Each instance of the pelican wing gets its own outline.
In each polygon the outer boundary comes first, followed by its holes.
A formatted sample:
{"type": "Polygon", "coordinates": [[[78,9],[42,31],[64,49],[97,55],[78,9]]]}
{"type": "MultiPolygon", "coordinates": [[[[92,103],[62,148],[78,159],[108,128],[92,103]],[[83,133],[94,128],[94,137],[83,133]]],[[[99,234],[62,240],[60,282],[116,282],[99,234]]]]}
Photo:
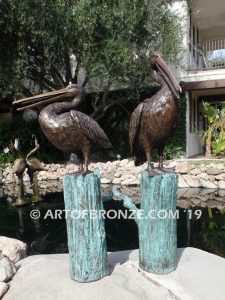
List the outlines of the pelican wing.
{"type": "Polygon", "coordinates": [[[137,139],[140,128],[140,124],[143,107],[143,103],[142,103],[140,104],[139,104],[132,114],[130,122],[129,135],[129,141],[131,149],[132,156],[133,154],[134,156],[135,146],[137,139]]]}
{"type": "Polygon", "coordinates": [[[98,123],[90,117],[83,113],[78,111],[71,110],[70,113],[72,118],[76,120],[78,126],[82,133],[94,144],[101,148],[108,149],[112,149],[113,147],[105,133],[98,123]]]}

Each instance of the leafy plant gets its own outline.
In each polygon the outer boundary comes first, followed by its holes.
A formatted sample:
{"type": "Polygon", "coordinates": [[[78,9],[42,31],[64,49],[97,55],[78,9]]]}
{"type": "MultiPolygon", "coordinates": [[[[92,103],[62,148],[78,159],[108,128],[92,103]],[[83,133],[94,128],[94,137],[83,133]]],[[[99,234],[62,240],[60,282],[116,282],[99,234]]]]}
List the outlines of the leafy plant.
{"type": "Polygon", "coordinates": [[[118,1],[76,0],[55,0],[27,1],[5,0],[0,2],[0,34],[1,38],[0,59],[0,88],[1,96],[11,100],[19,97],[28,96],[32,94],[63,87],[70,82],[74,83],[78,82],[84,86],[89,82],[95,91],[104,91],[96,95],[91,103],[92,115],[96,120],[102,117],[107,110],[118,103],[121,99],[113,101],[108,97],[110,90],[120,87],[124,88],[128,86],[133,89],[140,90],[149,74],[148,56],[150,51],[159,50],[163,52],[167,61],[179,64],[182,36],[181,24],[179,15],[171,10],[169,6],[174,0],[122,0],[118,1]]]}
{"type": "Polygon", "coordinates": [[[216,156],[220,154],[225,154],[225,117],[224,119],[225,113],[225,103],[221,103],[222,106],[220,110],[215,107],[207,102],[203,102],[203,113],[207,120],[208,129],[204,132],[203,137],[203,143],[205,144],[206,148],[206,156],[207,158],[211,158],[212,153],[215,157],[216,156]]]}

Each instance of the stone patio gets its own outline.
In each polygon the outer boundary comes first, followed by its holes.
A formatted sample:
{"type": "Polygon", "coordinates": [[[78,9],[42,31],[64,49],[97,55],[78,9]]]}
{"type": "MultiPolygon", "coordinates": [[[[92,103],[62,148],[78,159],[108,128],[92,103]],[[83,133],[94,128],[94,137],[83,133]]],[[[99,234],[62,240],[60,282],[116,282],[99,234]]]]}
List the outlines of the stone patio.
{"type": "Polygon", "coordinates": [[[10,283],[10,288],[3,298],[3,300],[25,300],[29,299],[36,300],[42,299],[47,300],[75,300],[73,299],[85,300],[89,299],[96,300],[116,300],[120,299],[127,300],[139,299],[168,300],[176,299],[189,300],[223,300],[225,296],[225,259],[220,257],[195,248],[182,248],[178,250],[178,266],[175,272],[165,275],[156,275],[144,272],[138,266],[138,250],[109,253],[110,275],[98,281],[90,283],[79,283],[71,280],[69,275],[68,254],[46,255],[39,255],[31,256],[22,260],[17,263],[18,272],[10,283]]]}

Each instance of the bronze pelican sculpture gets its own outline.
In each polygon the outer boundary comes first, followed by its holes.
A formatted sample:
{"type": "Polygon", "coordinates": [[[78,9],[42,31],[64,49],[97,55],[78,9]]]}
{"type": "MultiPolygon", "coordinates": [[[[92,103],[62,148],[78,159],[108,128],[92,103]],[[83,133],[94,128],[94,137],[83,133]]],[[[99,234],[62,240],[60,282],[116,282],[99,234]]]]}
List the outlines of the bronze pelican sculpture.
{"type": "Polygon", "coordinates": [[[182,90],[176,79],[170,71],[160,52],[153,52],[150,56],[151,74],[155,82],[157,82],[161,87],[159,91],[152,97],[139,104],[132,114],[130,122],[129,139],[131,150],[135,165],[143,164],[146,158],[148,165],[147,170],[150,176],[157,175],[166,172],[163,168],[163,153],[167,139],[171,134],[173,130],[177,125],[179,112],[179,102],[180,94],[182,90]],[[153,169],[151,161],[151,152],[154,147],[158,150],[159,160],[159,165],[158,169],[153,169]]]}
{"type": "Polygon", "coordinates": [[[47,138],[55,147],[64,152],[71,153],[75,152],[80,160],[80,164],[78,172],[74,173],[77,175],[84,175],[89,173],[88,167],[91,152],[100,149],[106,150],[110,153],[112,146],[107,136],[97,122],[85,114],[75,109],[83,101],[83,89],[75,84],[71,84],[63,89],[56,91],[50,92],[20,100],[14,102],[14,104],[28,104],[28,105],[17,110],[23,110],[29,108],[36,107],[40,105],[48,105],[40,111],[39,122],[42,129],[47,138]]]}

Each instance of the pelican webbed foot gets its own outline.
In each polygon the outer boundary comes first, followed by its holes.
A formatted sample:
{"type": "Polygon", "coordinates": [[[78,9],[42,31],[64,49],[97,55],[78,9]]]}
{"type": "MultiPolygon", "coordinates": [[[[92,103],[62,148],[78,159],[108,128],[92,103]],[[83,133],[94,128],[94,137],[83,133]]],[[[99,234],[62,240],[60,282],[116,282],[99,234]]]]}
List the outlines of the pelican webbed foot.
{"type": "Polygon", "coordinates": [[[158,167],[160,168],[156,168],[161,171],[162,174],[171,173],[175,173],[175,170],[170,168],[162,168],[158,167]]]}
{"type": "Polygon", "coordinates": [[[150,167],[149,166],[146,170],[148,173],[149,177],[151,177],[160,175],[156,170],[150,167]]]}
{"type": "Polygon", "coordinates": [[[79,170],[73,173],[70,173],[70,175],[77,176],[84,176],[90,173],[93,173],[93,171],[83,169],[79,169],[79,170]]]}

